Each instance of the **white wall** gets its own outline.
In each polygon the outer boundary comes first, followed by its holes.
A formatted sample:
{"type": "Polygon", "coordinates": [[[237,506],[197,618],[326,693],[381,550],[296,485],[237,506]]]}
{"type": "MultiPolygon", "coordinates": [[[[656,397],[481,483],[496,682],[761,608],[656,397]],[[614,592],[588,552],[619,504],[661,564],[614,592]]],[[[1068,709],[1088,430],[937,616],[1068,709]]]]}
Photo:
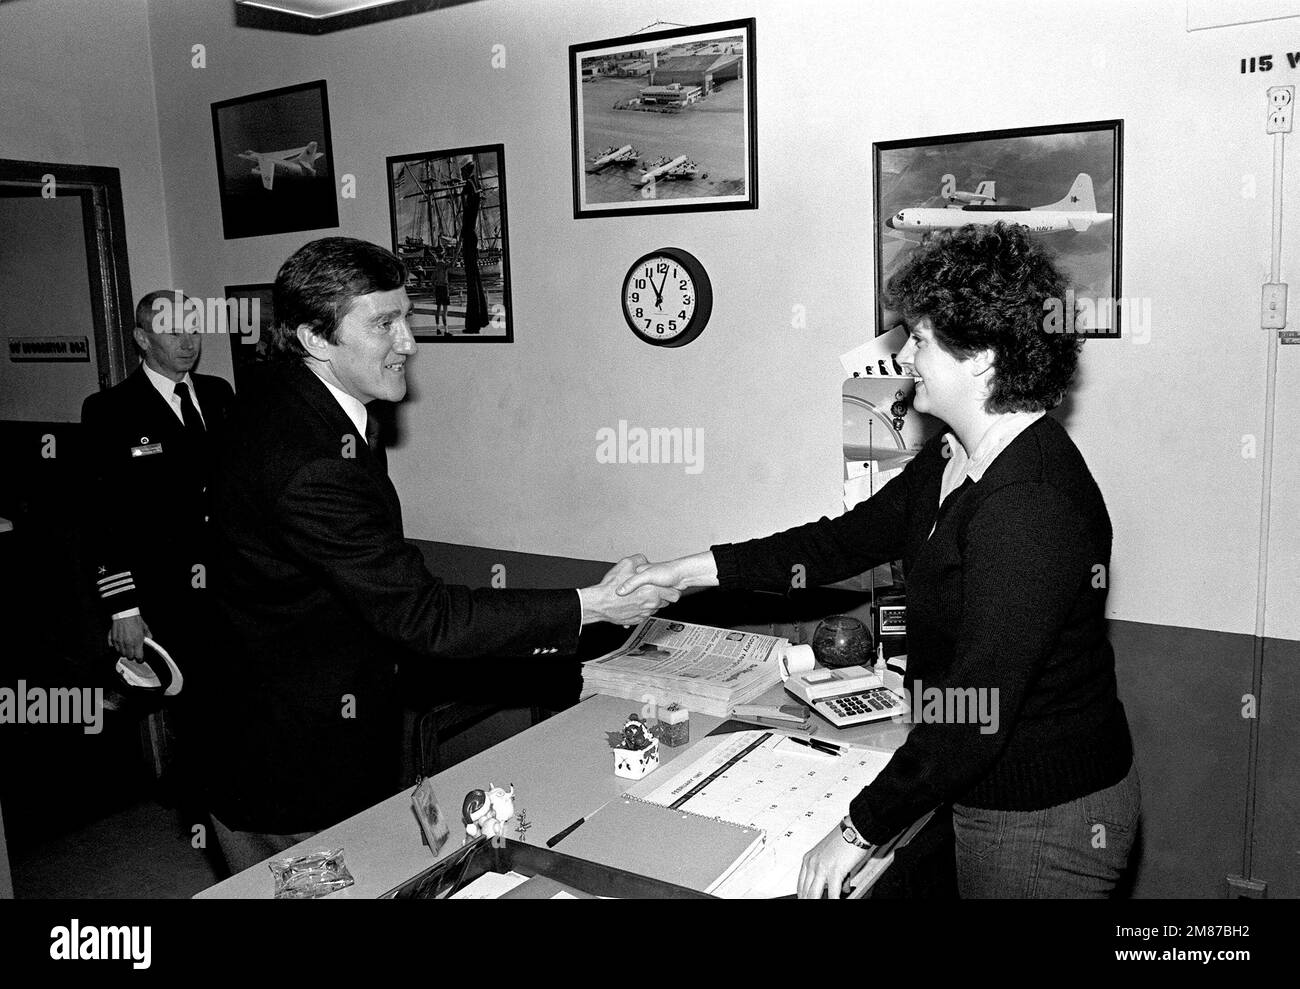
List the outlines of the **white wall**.
{"type": "MultiPolygon", "coordinates": [[[[341,232],[388,243],[384,156],[494,141],[506,144],[516,342],[512,346],[424,345],[410,372],[415,399],[405,407],[406,443],[390,457],[411,536],[574,557],[609,558],[638,549],[657,557],[769,531],[839,509],[839,355],[870,335],[872,240],[871,142],[911,136],[1117,117],[1125,119],[1123,292],[1152,300],[1151,340],[1088,343],[1070,427],[1106,494],[1116,529],[1111,614],[1120,619],[1239,632],[1253,631],[1261,460],[1242,457],[1242,435],[1262,435],[1265,334],[1257,328],[1259,288],[1267,269],[1271,140],[1263,134],[1264,88],[1281,77],[1237,74],[1238,58],[1294,42],[1295,20],[1188,33],[1183,2],[969,3],[726,2],[471,4],[318,39],[234,29],[228,5],[152,0],[150,21],[174,276],[187,291],[212,295],[231,283],[270,280],[281,260],[314,233],[223,242],[208,106],[212,101],[324,77],[329,81],[336,172],[357,175],[359,198],[340,202],[341,232]],[[750,212],[575,221],[571,218],[567,44],[635,31],[652,19],[694,23],[756,15],[761,209],[750,212]],[[641,252],[671,243],[694,251],[710,268],[717,297],[712,324],[698,341],[679,351],[656,351],[636,341],[621,322],[616,298],[623,270],[641,252]],[[704,470],[597,464],[595,431],[620,421],[704,429],[704,470]],[[207,45],[207,69],[190,68],[190,47],[207,45]],[[807,329],[790,328],[793,305],[807,307],[807,329]],[[491,67],[494,44],[506,45],[506,68],[491,67]]],[[[1281,348],[1270,634],[1299,639],[1300,523],[1296,471],[1300,347],[1281,348]]],[[[207,370],[229,369],[225,348],[209,347],[207,370]]],[[[1294,216],[1300,184],[1294,167],[1285,183],[1294,216]]],[[[1295,270],[1294,218],[1284,264],[1295,270]]]]}
{"type": "MultiPolygon", "coordinates": [[[[169,286],[171,273],[148,27],[148,9],[145,0],[29,0],[0,6],[0,158],[115,167],[120,169],[132,291],[138,296],[151,289],[169,286]]],[[[79,332],[94,333],[88,325],[79,332]]]]}

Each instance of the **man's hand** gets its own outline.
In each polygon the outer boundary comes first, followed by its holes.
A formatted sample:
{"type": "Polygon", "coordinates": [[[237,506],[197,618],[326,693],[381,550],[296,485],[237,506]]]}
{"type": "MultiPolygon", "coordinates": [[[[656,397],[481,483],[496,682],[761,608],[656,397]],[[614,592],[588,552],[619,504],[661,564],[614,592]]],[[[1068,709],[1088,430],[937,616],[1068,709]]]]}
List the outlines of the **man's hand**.
{"type": "Polygon", "coordinates": [[[635,575],[624,581],[617,591],[621,595],[630,594],[646,586],[657,586],[680,591],[692,586],[718,586],[717,566],[711,551],[701,553],[661,563],[652,564],[644,563],[636,567],[635,575]]]}
{"type": "Polygon", "coordinates": [[[114,619],[108,637],[109,644],[117,651],[118,655],[137,661],[143,660],[144,637],[153,637],[141,614],[127,617],[114,619]]]}
{"type": "Polygon", "coordinates": [[[650,585],[639,588],[625,595],[617,592],[626,580],[635,578],[637,569],[649,565],[644,555],[638,555],[621,559],[606,575],[598,586],[578,590],[582,606],[582,625],[600,621],[629,625],[639,622],[667,604],[677,601],[681,594],[675,588],[650,585]]]}
{"type": "Polygon", "coordinates": [[[798,879],[798,898],[821,898],[824,892],[832,899],[840,899],[845,878],[869,855],[869,850],[860,848],[844,840],[837,822],[825,837],[804,856],[798,879]]]}

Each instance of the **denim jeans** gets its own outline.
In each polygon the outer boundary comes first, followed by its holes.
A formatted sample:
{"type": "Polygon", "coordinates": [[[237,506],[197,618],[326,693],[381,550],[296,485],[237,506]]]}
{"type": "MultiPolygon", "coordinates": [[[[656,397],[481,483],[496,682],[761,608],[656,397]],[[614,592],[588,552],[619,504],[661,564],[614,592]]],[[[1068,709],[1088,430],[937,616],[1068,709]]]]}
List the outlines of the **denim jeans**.
{"type": "Polygon", "coordinates": [[[1140,811],[1140,788],[1135,764],[1118,784],[1065,803],[1036,811],[1000,811],[953,805],[953,821],[959,894],[965,898],[1105,898],[1112,893],[1123,872],[1136,836],[1140,811]]]}

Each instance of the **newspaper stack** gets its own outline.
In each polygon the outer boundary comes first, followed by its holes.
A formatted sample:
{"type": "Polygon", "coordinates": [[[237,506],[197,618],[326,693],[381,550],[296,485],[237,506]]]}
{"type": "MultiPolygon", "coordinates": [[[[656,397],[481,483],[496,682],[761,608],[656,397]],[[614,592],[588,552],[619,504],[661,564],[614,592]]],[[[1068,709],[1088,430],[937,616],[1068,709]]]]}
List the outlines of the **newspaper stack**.
{"type": "Polygon", "coordinates": [[[583,666],[584,693],[599,693],[662,707],[674,702],[689,710],[719,717],[727,717],[734,706],[751,702],[781,680],[779,661],[790,642],[783,638],[651,618],[641,623],[622,647],[583,666]]]}

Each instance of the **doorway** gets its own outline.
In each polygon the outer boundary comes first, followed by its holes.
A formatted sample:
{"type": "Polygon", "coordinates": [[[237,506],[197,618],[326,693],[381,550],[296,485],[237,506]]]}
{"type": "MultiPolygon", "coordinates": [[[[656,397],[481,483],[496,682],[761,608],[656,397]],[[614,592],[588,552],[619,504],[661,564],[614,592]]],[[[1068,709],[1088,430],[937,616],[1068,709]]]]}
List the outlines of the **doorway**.
{"type": "MultiPolygon", "coordinates": [[[[97,495],[84,484],[80,464],[80,407],[86,395],[124,379],[133,360],[129,334],[133,319],[120,179],[117,168],[0,160],[0,362],[0,595],[6,641],[0,649],[0,686],[20,697],[20,688],[89,687],[98,682],[95,661],[105,659],[107,648],[83,565],[80,524],[86,502],[97,495]]],[[[117,808],[148,785],[136,726],[109,726],[99,733],[87,734],[83,725],[11,723],[0,726],[4,772],[0,774],[0,856],[16,864],[44,840],[73,830],[117,808]]],[[[8,877],[8,867],[0,861],[0,881],[8,877]]]]}

